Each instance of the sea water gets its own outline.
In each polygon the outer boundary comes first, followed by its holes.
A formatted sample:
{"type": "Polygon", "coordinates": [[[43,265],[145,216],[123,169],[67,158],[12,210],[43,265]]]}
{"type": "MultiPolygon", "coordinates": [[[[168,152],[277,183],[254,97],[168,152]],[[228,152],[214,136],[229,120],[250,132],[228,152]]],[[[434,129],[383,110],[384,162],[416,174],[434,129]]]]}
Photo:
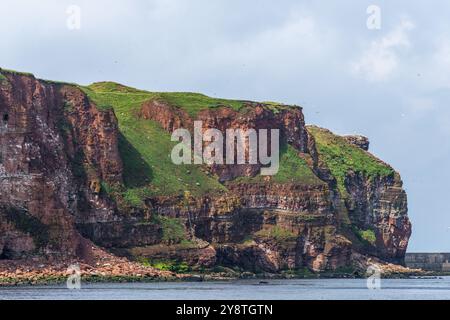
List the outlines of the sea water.
{"type": "Polygon", "coordinates": [[[0,299],[23,299],[34,300],[39,299],[62,300],[89,300],[114,299],[162,300],[166,299],[183,300],[209,299],[228,300],[303,300],[318,299],[341,300],[386,300],[405,299],[409,300],[420,299],[443,300],[450,299],[450,277],[438,277],[440,278],[412,279],[381,279],[381,289],[368,289],[366,279],[304,279],[282,280],[241,280],[221,282],[164,282],[142,283],[112,283],[82,284],[80,290],[70,290],[64,285],[38,286],[0,287],[0,299]]]}

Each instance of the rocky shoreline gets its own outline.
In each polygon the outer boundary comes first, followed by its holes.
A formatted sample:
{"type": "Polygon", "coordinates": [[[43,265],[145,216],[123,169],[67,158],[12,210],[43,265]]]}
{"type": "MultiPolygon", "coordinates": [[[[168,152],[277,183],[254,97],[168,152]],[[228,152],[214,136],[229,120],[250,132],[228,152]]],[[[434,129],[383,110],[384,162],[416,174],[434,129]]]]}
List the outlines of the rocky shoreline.
{"type": "Polygon", "coordinates": [[[354,268],[323,272],[314,272],[306,268],[294,270],[290,270],[274,273],[254,273],[242,270],[225,267],[218,267],[185,273],[162,270],[138,262],[132,261],[124,257],[119,257],[91,243],[90,248],[91,258],[82,260],[62,258],[59,259],[53,255],[46,257],[38,256],[15,260],[0,260],[0,288],[10,286],[45,285],[65,284],[71,275],[75,275],[74,268],[80,277],[81,283],[134,282],[196,281],[228,281],[240,279],[308,279],[331,278],[364,278],[369,264],[380,270],[382,278],[400,278],[434,276],[434,274],[418,269],[411,269],[398,265],[384,262],[378,259],[354,254],[353,259],[357,263],[354,268]]]}
{"type": "Polygon", "coordinates": [[[98,247],[92,246],[93,254],[91,261],[83,261],[62,259],[58,261],[54,258],[48,259],[38,258],[34,258],[22,260],[0,260],[0,286],[27,284],[29,285],[59,283],[66,282],[68,277],[76,273],[85,281],[103,281],[107,279],[116,279],[116,281],[122,279],[130,281],[134,279],[162,280],[167,279],[172,279],[176,280],[179,276],[172,272],[159,270],[149,267],[144,266],[136,262],[132,262],[125,258],[118,257],[104,251],[98,247]]]}
{"type": "MultiPolygon", "coordinates": [[[[344,278],[349,279],[361,279],[365,277],[348,274],[322,273],[324,274],[316,274],[308,276],[288,276],[280,274],[256,275],[250,278],[243,275],[236,277],[225,277],[213,274],[206,275],[202,274],[191,274],[175,275],[167,277],[155,277],[149,274],[129,275],[102,275],[96,274],[82,275],[81,279],[82,283],[134,283],[163,282],[189,282],[212,281],[231,281],[241,279],[267,280],[274,279],[340,279],[344,278]]],[[[48,272],[42,274],[38,274],[31,272],[25,276],[16,277],[0,276],[0,288],[4,287],[27,286],[42,286],[63,284],[67,282],[68,275],[63,273],[48,275],[48,272]]],[[[447,275],[434,273],[404,274],[391,274],[381,277],[387,279],[427,278],[435,279],[447,275]]]]}
{"type": "MultiPolygon", "coordinates": [[[[50,264],[37,261],[1,261],[0,266],[0,287],[36,285],[53,285],[66,283],[74,271],[67,267],[75,265],[79,266],[80,283],[106,283],[110,282],[120,283],[141,282],[214,281],[228,281],[242,279],[266,280],[271,279],[300,279],[363,278],[368,276],[363,272],[354,272],[348,271],[315,273],[305,270],[295,272],[289,271],[278,273],[267,273],[257,274],[249,272],[241,272],[226,268],[219,271],[214,271],[198,273],[187,273],[181,274],[169,271],[160,270],[134,262],[131,262],[124,258],[113,258],[116,261],[98,262],[93,265],[71,261],[50,264]]],[[[410,269],[397,265],[388,264],[380,266],[381,278],[394,278],[437,277],[442,275],[434,272],[425,271],[418,269],[410,269]]]]}

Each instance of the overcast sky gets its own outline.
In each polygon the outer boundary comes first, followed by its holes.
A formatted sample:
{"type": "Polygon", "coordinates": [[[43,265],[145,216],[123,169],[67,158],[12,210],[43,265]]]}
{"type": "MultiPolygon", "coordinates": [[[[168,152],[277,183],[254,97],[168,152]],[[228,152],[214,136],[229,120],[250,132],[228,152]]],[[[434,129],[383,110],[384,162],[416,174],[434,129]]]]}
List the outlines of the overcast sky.
{"type": "Polygon", "coordinates": [[[409,214],[414,226],[409,251],[450,251],[450,105],[450,1],[444,1],[395,1],[342,0],[338,1],[194,0],[69,1],[61,0],[3,0],[0,4],[2,19],[0,31],[0,66],[34,73],[37,77],[86,84],[96,81],[109,80],[153,91],[188,91],[201,92],[211,96],[285,102],[303,106],[307,122],[326,127],[340,134],[359,133],[370,137],[372,152],[395,167],[402,175],[409,198],[409,214]],[[369,16],[366,11],[369,5],[377,5],[381,10],[381,29],[368,29],[366,22],[369,16]],[[71,4],[81,8],[80,29],[74,28],[73,8],[67,10],[71,4]]]}

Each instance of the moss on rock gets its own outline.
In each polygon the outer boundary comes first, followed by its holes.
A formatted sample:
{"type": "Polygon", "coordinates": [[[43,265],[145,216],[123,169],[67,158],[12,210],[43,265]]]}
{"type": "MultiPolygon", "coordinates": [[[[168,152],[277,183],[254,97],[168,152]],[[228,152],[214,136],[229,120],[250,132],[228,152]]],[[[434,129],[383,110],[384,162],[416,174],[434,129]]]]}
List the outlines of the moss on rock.
{"type": "Polygon", "coordinates": [[[318,153],[320,158],[330,170],[332,174],[337,180],[338,188],[342,196],[347,197],[347,192],[345,182],[347,175],[351,172],[363,174],[369,180],[379,177],[393,176],[395,172],[391,167],[373,156],[368,152],[350,143],[344,138],[334,134],[328,130],[313,126],[307,126],[308,132],[314,137],[318,153]]]}

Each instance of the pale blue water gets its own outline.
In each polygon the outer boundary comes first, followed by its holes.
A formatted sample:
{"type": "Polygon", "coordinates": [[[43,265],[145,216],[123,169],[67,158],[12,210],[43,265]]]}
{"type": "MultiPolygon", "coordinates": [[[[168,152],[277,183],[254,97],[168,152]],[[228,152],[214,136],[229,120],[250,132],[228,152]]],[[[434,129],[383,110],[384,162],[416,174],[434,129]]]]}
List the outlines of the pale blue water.
{"type": "Polygon", "coordinates": [[[142,300],[163,299],[186,300],[206,299],[237,300],[243,299],[250,300],[287,299],[291,300],[328,299],[334,300],[385,299],[391,300],[400,299],[415,299],[450,300],[450,277],[444,277],[440,279],[381,279],[381,290],[369,290],[366,286],[366,279],[334,279],[282,280],[267,280],[268,284],[260,284],[258,280],[244,280],[225,282],[181,282],[177,283],[163,282],[158,283],[88,284],[82,284],[81,290],[69,290],[64,286],[9,287],[0,289],[0,299],[49,299],[54,300],[67,299],[71,300],[82,299],[90,300],[109,299],[135,299],[142,300]]]}

